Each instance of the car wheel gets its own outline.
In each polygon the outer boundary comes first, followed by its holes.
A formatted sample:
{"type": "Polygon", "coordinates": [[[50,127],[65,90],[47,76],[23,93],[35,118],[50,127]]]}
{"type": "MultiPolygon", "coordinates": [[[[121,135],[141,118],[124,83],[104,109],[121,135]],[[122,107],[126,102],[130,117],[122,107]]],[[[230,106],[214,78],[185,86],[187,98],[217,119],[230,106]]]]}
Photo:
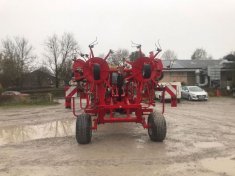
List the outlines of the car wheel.
{"type": "Polygon", "coordinates": [[[188,97],[189,102],[190,101],[192,100],[192,99],[190,95],[188,97]]]}

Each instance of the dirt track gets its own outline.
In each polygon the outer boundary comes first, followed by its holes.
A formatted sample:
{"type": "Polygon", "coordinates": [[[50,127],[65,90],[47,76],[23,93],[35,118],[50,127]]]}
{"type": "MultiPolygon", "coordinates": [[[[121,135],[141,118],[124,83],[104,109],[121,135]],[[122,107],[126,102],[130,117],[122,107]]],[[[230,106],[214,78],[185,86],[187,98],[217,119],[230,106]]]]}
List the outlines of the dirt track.
{"type": "Polygon", "coordinates": [[[46,175],[50,176],[75,175],[79,176],[90,175],[97,175],[101,176],[110,175],[114,176],[133,175],[161,175],[168,176],[183,175],[226,176],[228,175],[235,176],[235,99],[229,98],[212,98],[207,102],[192,102],[184,101],[179,104],[177,108],[171,108],[167,105],[165,116],[167,121],[168,130],[166,140],[162,143],[155,143],[150,141],[146,131],[140,125],[134,124],[107,124],[98,126],[98,131],[93,132],[92,144],[86,145],[78,145],[75,139],[74,134],[75,121],[70,111],[63,108],[63,104],[49,107],[19,108],[0,109],[0,176],[7,176],[35,175],[42,176],[46,175]]]}

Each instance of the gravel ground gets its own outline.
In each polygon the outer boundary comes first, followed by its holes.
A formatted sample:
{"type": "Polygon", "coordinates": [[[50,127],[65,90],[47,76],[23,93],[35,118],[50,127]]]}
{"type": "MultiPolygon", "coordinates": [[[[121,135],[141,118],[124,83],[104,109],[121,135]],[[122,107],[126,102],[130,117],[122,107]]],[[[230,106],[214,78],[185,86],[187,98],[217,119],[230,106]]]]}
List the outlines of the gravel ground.
{"type": "MultiPolygon", "coordinates": [[[[167,104],[165,115],[167,123],[167,135],[166,140],[162,143],[157,143],[150,141],[147,132],[141,125],[132,123],[107,124],[98,126],[98,130],[93,132],[92,143],[87,145],[78,145],[74,137],[75,122],[71,110],[64,109],[63,104],[52,106],[47,106],[24,108],[0,108],[0,176],[23,176],[27,175],[50,176],[79,175],[78,176],[94,175],[103,176],[110,175],[115,176],[134,175],[138,176],[147,175],[182,176],[182,175],[219,176],[235,176],[235,98],[228,98],[220,97],[218,98],[211,98],[206,102],[196,102],[182,101],[177,108],[172,108],[167,104]]],[[[157,103],[157,109],[161,105],[157,103]]]]}

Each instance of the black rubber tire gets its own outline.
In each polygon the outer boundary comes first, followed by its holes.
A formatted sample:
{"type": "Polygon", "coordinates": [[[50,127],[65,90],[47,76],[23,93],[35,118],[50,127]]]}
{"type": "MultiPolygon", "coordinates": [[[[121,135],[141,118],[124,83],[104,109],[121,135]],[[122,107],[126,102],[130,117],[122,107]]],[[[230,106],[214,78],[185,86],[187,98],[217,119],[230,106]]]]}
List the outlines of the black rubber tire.
{"type": "Polygon", "coordinates": [[[78,116],[76,122],[76,139],[79,144],[87,144],[91,142],[92,132],[92,125],[91,116],[88,114],[82,114],[78,116]]]}
{"type": "Polygon", "coordinates": [[[149,127],[148,130],[148,134],[151,140],[154,141],[161,142],[165,139],[167,131],[167,128],[165,118],[161,113],[155,111],[151,113],[150,113],[148,117],[148,123],[149,127]]]}
{"type": "Polygon", "coordinates": [[[100,65],[98,64],[94,64],[93,67],[93,74],[94,80],[100,80],[100,65]]]}
{"type": "Polygon", "coordinates": [[[149,64],[144,64],[143,67],[142,71],[143,75],[143,78],[146,79],[150,78],[151,74],[151,65],[149,64]]]}

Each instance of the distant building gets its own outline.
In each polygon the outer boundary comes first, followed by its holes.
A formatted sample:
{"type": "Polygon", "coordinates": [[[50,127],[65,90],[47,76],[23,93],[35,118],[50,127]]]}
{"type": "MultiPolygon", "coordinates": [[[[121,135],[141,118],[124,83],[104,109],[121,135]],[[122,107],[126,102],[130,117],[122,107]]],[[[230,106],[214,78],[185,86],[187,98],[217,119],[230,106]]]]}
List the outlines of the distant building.
{"type": "Polygon", "coordinates": [[[48,69],[44,68],[40,68],[38,69],[33,71],[27,74],[26,78],[25,78],[23,86],[25,88],[41,88],[54,87],[55,85],[55,79],[54,77],[48,69]]]}
{"type": "Polygon", "coordinates": [[[166,60],[162,60],[164,68],[163,73],[164,71],[164,76],[161,82],[180,82],[187,85],[195,85],[211,87],[219,87],[223,88],[225,87],[233,81],[235,82],[234,78],[231,73],[232,69],[227,66],[229,65],[224,64],[223,60],[175,60],[174,62],[166,60]]]}

